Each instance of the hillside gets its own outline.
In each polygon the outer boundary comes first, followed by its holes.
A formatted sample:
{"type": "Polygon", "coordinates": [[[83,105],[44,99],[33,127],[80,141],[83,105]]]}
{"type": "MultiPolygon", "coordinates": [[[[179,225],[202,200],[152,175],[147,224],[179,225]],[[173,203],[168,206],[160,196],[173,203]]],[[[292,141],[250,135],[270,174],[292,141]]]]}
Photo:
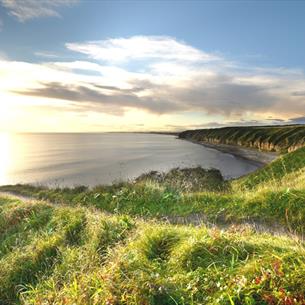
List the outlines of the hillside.
{"type": "Polygon", "coordinates": [[[154,304],[162,305],[209,304],[304,304],[304,293],[305,252],[303,246],[288,237],[277,237],[267,234],[256,233],[246,228],[234,228],[225,232],[217,229],[208,229],[204,227],[176,226],[149,221],[144,222],[127,216],[119,215],[110,216],[89,208],[55,205],[39,202],[26,203],[1,197],[0,202],[1,206],[0,239],[0,299],[2,305],[23,304],[154,304]]]}
{"type": "Polygon", "coordinates": [[[216,144],[223,144],[236,145],[245,147],[254,148],[264,151],[288,152],[293,151],[305,145],[305,125],[286,125],[284,126],[269,126],[237,127],[228,127],[213,129],[207,129],[191,130],[185,131],[179,134],[179,138],[191,140],[197,142],[216,144]]]}
{"type": "Polygon", "coordinates": [[[224,181],[216,170],[180,170],[176,169],[166,174],[153,173],[141,176],[136,182],[97,187],[90,189],[81,186],[70,189],[51,189],[41,186],[20,185],[0,187],[0,191],[24,195],[19,199],[0,193],[0,305],[39,304],[178,305],[220,304],[225,305],[282,305],[305,305],[305,251],[303,237],[305,225],[305,147],[283,155],[268,165],[251,174],[232,181],[224,181]],[[190,225],[172,225],[181,221],[190,225]]]}

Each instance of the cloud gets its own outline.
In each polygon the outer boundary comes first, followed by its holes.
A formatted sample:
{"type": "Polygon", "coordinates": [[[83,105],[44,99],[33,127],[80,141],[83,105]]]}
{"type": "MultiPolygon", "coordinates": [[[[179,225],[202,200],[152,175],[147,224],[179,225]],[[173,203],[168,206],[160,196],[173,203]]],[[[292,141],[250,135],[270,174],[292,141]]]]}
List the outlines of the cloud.
{"type": "Polygon", "coordinates": [[[199,124],[192,124],[174,125],[170,124],[166,125],[169,129],[176,131],[181,131],[195,129],[205,129],[214,128],[229,127],[227,126],[233,127],[240,126],[238,127],[247,126],[251,126],[266,125],[266,122],[257,120],[253,120],[249,121],[225,121],[221,123],[213,121],[211,122],[199,124]]]}
{"type": "MultiPolygon", "coordinates": [[[[230,124],[273,124],[288,123],[289,119],[305,116],[305,99],[303,94],[305,86],[305,77],[303,71],[286,69],[250,67],[244,69],[242,64],[232,63],[228,59],[216,57],[170,37],[133,36],[135,37],[111,39],[101,42],[66,45],[72,50],[88,55],[88,59],[65,62],[49,57],[47,62],[39,64],[7,61],[0,62],[0,70],[4,77],[0,78],[0,91],[12,94],[21,101],[23,97],[33,97],[33,103],[44,99],[50,106],[54,103],[68,103],[70,108],[79,113],[93,112],[99,114],[104,113],[124,117],[128,111],[143,111],[147,114],[158,115],[158,121],[167,116],[179,115],[189,117],[196,115],[196,121],[193,125],[200,124],[200,116],[212,122],[214,127],[230,124]],[[223,118],[218,124],[214,117],[223,118]]],[[[170,122],[165,122],[170,125],[180,125],[170,122]]]]}
{"type": "Polygon", "coordinates": [[[101,111],[116,115],[122,115],[125,108],[134,108],[146,110],[159,114],[173,112],[179,110],[179,106],[173,107],[174,105],[172,102],[156,98],[150,96],[141,98],[129,91],[110,86],[92,85],[72,85],[67,84],[65,85],[56,82],[52,83],[42,83],[40,88],[21,91],[14,91],[15,93],[23,95],[36,96],[57,99],[68,100],[77,103],[83,103],[84,109],[89,110],[101,111]],[[116,92],[113,94],[106,94],[98,89],[104,89],[116,92]]]}
{"type": "Polygon", "coordinates": [[[60,7],[69,6],[76,4],[79,0],[38,0],[40,1],[34,0],[0,0],[0,2],[9,12],[9,14],[17,18],[19,22],[24,22],[31,19],[43,17],[59,17],[60,15],[58,11],[60,7]]]}
{"type": "Polygon", "coordinates": [[[170,61],[175,60],[191,62],[208,62],[221,59],[219,57],[213,54],[206,53],[174,38],[163,36],[135,36],[128,38],[119,38],[96,41],[91,41],[83,43],[66,43],[67,48],[73,51],[82,53],[94,59],[111,62],[124,62],[132,60],[147,60],[145,59],[168,60],[170,61]]]}
{"type": "Polygon", "coordinates": [[[288,125],[301,124],[305,124],[305,117],[301,117],[299,118],[295,118],[286,120],[280,119],[274,119],[254,120],[250,120],[228,121],[224,121],[220,123],[221,122],[214,121],[205,123],[197,124],[184,124],[178,125],[172,124],[168,124],[165,126],[171,130],[177,131],[181,131],[195,129],[219,128],[224,127],[236,127],[259,126],[265,126],[272,125],[270,126],[279,125],[288,125]]]}
{"type": "Polygon", "coordinates": [[[34,55],[40,57],[53,59],[51,58],[56,58],[60,57],[56,54],[46,51],[36,51],[38,52],[34,52],[34,55]]]}
{"type": "Polygon", "coordinates": [[[0,33],[3,29],[3,22],[1,18],[0,21],[0,33]]]}
{"type": "Polygon", "coordinates": [[[208,81],[206,79],[192,80],[192,84],[189,84],[188,88],[177,88],[171,92],[172,96],[174,93],[174,99],[194,110],[204,111],[211,114],[222,114],[228,116],[242,112],[251,111],[265,111],[270,108],[276,106],[277,98],[268,92],[268,86],[265,86],[253,84],[246,84],[238,83],[233,77],[223,80],[223,76],[220,75],[208,81]]]}
{"type": "Polygon", "coordinates": [[[273,86],[240,83],[233,77],[219,75],[212,78],[202,74],[200,79],[185,80],[182,87],[179,83],[155,83],[153,77],[145,80],[130,77],[123,87],[102,83],[99,77],[87,79],[80,77],[73,82],[68,82],[62,74],[63,82],[52,81],[40,82],[36,87],[13,91],[21,95],[36,96],[70,101],[82,105],[82,109],[87,109],[121,115],[129,108],[141,109],[156,114],[166,114],[192,111],[227,117],[242,116],[246,113],[261,113],[272,112],[279,113],[284,112],[288,114],[294,115],[305,109],[303,103],[291,99],[287,108],[287,100],[289,96],[282,96],[281,93],[270,92],[273,86]]]}
{"type": "Polygon", "coordinates": [[[305,91],[294,91],[296,92],[292,92],[292,96],[302,96],[300,97],[304,96],[305,98],[305,91]]]}
{"type": "Polygon", "coordinates": [[[305,116],[301,116],[303,117],[297,117],[289,119],[288,122],[290,124],[305,124],[305,116]]]}

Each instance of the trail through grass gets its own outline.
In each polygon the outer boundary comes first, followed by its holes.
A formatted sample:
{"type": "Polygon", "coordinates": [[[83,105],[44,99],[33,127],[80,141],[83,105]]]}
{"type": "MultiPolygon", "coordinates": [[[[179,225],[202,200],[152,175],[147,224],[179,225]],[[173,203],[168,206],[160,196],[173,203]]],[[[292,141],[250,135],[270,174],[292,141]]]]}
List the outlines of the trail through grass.
{"type": "MultiPolygon", "coordinates": [[[[176,226],[119,215],[110,216],[89,208],[44,204],[50,214],[43,226],[28,226],[24,230],[33,235],[25,244],[20,245],[0,258],[0,304],[180,304],[230,304],[230,300],[235,304],[288,304],[291,299],[294,304],[303,304],[305,288],[303,278],[305,270],[305,254],[302,242],[283,237],[277,237],[258,233],[246,228],[237,228],[225,231],[203,227],[176,226]]],[[[1,197],[1,207],[3,211],[9,211],[13,205],[18,215],[23,215],[24,206],[29,204],[1,197]]],[[[40,209],[42,202],[32,202],[32,208],[40,209]]],[[[1,215],[4,220],[9,220],[10,214],[1,215]]]]}

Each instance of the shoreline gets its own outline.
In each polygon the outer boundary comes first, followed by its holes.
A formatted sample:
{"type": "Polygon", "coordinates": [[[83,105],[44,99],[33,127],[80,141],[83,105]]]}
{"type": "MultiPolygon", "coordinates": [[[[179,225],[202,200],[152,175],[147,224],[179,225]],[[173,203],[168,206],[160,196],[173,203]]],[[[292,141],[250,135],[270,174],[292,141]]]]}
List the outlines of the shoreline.
{"type": "Polygon", "coordinates": [[[184,138],[179,138],[177,139],[185,140],[194,144],[201,145],[207,148],[213,149],[221,152],[230,154],[237,158],[240,158],[245,160],[250,161],[261,167],[267,164],[268,164],[274,160],[279,156],[279,154],[274,152],[264,152],[254,149],[239,146],[235,145],[223,144],[214,144],[206,142],[201,142],[184,138]]]}

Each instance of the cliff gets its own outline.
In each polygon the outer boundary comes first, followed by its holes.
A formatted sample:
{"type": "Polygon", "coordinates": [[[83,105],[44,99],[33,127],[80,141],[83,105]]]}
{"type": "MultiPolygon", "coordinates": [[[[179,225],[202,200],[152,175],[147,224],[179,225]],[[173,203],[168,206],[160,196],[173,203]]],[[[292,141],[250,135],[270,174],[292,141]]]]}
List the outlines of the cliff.
{"type": "Polygon", "coordinates": [[[283,126],[264,126],[242,127],[228,127],[212,129],[187,130],[178,135],[179,138],[190,140],[201,143],[224,144],[234,145],[252,148],[255,148],[262,151],[277,152],[283,153],[286,152],[291,152],[305,145],[305,125],[287,125],[283,126]]]}

